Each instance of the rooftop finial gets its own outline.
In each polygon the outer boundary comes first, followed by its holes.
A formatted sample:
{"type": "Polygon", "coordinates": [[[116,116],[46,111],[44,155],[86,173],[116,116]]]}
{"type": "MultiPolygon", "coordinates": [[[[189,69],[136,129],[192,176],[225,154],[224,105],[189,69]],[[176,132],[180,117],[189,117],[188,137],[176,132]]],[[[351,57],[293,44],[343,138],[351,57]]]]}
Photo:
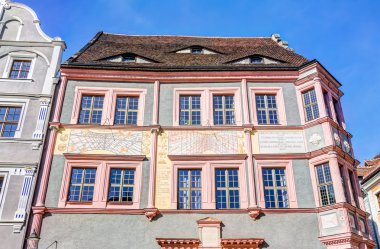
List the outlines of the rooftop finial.
{"type": "Polygon", "coordinates": [[[294,50],[288,47],[288,43],[287,41],[283,41],[281,38],[280,34],[272,34],[271,36],[272,40],[279,44],[281,46],[285,48],[293,51],[294,50]]]}

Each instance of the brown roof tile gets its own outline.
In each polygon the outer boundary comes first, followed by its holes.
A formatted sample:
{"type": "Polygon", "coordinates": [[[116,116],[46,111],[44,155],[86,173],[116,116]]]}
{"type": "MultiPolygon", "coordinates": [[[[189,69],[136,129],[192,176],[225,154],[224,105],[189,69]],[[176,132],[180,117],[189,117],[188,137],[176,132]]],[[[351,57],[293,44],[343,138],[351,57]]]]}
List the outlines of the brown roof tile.
{"type": "Polygon", "coordinates": [[[280,45],[269,37],[241,38],[201,37],[179,36],[138,36],[111,34],[99,32],[89,43],[76,54],[66,61],[63,66],[73,66],[78,65],[96,67],[111,66],[127,68],[184,68],[211,68],[239,69],[261,68],[259,69],[272,68],[280,69],[283,68],[296,68],[310,61],[300,55],[280,45]],[[110,62],[104,59],[110,57],[120,55],[126,53],[132,53],[155,61],[158,63],[136,63],[110,62]],[[232,64],[229,62],[239,59],[247,57],[253,55],[259,55],[277,60],[281,62],[277,64],[232,64]],[[200,46],[218,52],[217,54],[188,54],[174,53],[176,51],[187,48],[192,46],[200,46]]]}

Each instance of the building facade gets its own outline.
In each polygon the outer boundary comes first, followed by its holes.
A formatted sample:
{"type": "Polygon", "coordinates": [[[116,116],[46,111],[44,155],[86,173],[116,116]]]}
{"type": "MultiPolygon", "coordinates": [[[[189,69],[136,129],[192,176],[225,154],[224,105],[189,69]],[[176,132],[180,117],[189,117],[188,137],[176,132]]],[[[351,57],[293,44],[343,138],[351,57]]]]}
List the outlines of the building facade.
{"type": "Polygon", "coordinates": [[[369,214],[369,221],[371,229],[373,240],[376,242],[377,246],[376,248],[380,248],[380,200],[380,154],[371,159],[365,161],[363,166],[358,167],[358,176],[360,181],[363,194],[364,198],[364,202],[366,210],[369,214]]]}
{"type": "Polygon", "coordinates": [[[0,237],[0,248],[22,248],[26,229],[26,222],[31,206],[31,197],[35,184],[36,174],[39,164],[43,147],[44,136],[48,125],[46,121],[49,113],[54,85],[58,81],[57,75],[61,61],[61,54],[66,45],[58,38],[50,38],[41,30],[39,21],[34,11],[23,4],[0,1],[0,8],[0,108],[0,237]]]}
{"type": "Polygon", "coordinates": [[[316,60],[308,60],[287,47],[287,43],[277,35],[259,38],[226,38],[171,36],[136,36],[109,34],[100,32],[82,49],[62,65],[61,79],[49,136],[39,190],[36,196],[29,236],[38,239],[28,240],[27,248],[46,248],[54,244],[57,248],[260,248],[330,248],[374,248],[371,237],[356,174],[356,162],[351,145],[351,134],[346,131],[340,100],[342,94],[339,82],[316,60]]]}

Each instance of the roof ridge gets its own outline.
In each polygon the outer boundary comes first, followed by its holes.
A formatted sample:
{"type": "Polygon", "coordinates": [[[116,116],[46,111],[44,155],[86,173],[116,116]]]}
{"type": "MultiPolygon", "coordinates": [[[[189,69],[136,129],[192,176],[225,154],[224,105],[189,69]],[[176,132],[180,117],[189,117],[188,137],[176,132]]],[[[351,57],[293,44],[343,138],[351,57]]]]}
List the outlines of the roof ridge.
{"type": "Polygon", "coordinates": [[[129,34],[111,33],[107,32],[103,32],[103,34],[108,35],[130,36],[141,37],[178,37],[201,38],[214,38],[233,39],[235,38],[240,39],[265,39],[263,38],[271,39],[271,37],[269,36],[260,36],[254,37],[234,36],[230,37],[222,36],[199,36],[193,35],[195,36],[189,35],[147,35],[143,35],[129,34]]]}

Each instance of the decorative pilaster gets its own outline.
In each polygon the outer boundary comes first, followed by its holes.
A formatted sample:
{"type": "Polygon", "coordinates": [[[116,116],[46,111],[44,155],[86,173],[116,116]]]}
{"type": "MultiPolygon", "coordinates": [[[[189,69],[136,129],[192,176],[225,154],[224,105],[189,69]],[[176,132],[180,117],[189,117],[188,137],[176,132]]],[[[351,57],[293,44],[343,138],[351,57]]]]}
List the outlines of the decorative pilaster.
{"type": "Polygon", "coordinates": [[[32,138],[37,139],[42,139],[43,135],[45,121],[47,117],[48,109],[49,104],[50,100],[46,98],[42,98],[41,100],[40,98],[40,107],[35,130],[32,136],[32,138]]]}
{"type": "Polygon", "coordinates": [[[151,129],[152,136],[151,141],[151,149],[150,168],[149,187],[148,202],[148,206],[145,210],[145,214],[151,222],[156,216],[157,216],[159,212],[157,208],[155,208],[155,187],[156,177],[157,155],[157,149],[158,135],[162,132],[160,127],[156,128],[151,129]]]}
{"type": "Polygon", "coordinates": [[[329,154],[330,160],[329,159],[330,164],[330,168],[331,174],[333,181],[333,185],[335,193],[336,203],[341,203],[346,202],[346,200],[342,183],[338,160],[337,155],[338,154],[334,151],[331,151],[327,154],[329,154]]]}
{"type": "Polygon", "coordinates": [[[25,175],[22,186],[18,207],[15,213],[14,220],[17,221],[24,221],[26,216],[26,212],[27,204],[29,197],[31,187],[33,183],[33,178],[35,170],[35,168],[28,168],[30,169],[25,169],[25,175]]]}
{"type": "MultiPolygon", "coordinates": [[[[255,180],[254,177],[255,177],[252,150],[252,142],[251,138],[252,130],[251,128],[246,128],[244,129],[245,137],[245,144],[247,152],[247,160],[248,172],[249,202],[249,208],[254,209],[258,208],[257,207],[255,180]]],[[[255,218],[258,216],[257,214],[255,218]]],[[[251,214],[250,215],[252,218],[251,214]]]]}
{"type": "Polygon", "coordinates": [[[45,213],[45,208],[43,207],[33,207],[32,212],[33,210],[33,215],[31,228],[28,235],[26,236],[27,242],[27,249],[37,249],[38,247],[39,239],[41,228],[43,216],[45,213]],[[36,237],[32,239],[33,236],[35,236],[36,237]]]}

